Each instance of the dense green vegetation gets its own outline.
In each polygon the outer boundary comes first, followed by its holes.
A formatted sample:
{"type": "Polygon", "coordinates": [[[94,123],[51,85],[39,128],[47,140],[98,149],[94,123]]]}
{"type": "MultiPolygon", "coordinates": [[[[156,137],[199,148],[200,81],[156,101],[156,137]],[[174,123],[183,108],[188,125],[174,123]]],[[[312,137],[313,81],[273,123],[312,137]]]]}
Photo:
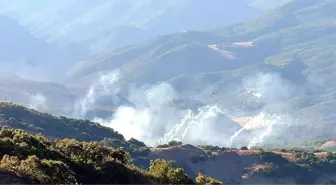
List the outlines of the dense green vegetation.
{"type": "Polygon", "coordinates": [[[99,141],[105,144],[116,148],[123,147],[123,148],[136,156],[146,156],[148,149],[143,142],[138,141],[134,139],[127,141],[125,139],[121,134],[111,128],[102,126],[98,123],[95,123],[88,120],[82,119],[75,119],[63,117],[56,117],[46,113],[42,113],[33,109],[29,109],[19,105],[4,102],[0,102],[0,125],[5,125],[9,126],[13,128],[23,129],[33,134],[38,133],[43,133],[43,134],[53,138],[73,138],[80,141],[99,141]]]}
{"type": "Polygon", "coordinates": [[[0,124],[10,126],[14,128],[18,128],[26,130],[33,133],[37,133],[42,132],[42,133],[51,137],[62,138],[74,138],[81,141],[97,141],[102,140],[109,137],[117,139],[124,140],[124,137],[120,134],[112,129],[113,128],[104,127],[97,123],[94,123],[88,120],[73,119],[64,117],[55,117],[49,114],[39,112],[33,109],[29,109],[22,106],[4,102],[0,102],[0,116],[4,119],[0,124]]]}
{"type": "MultiPolygon", "coordinates": [[[[131,163],[129,154],[122,150],[108,147],[97,142],[83,142],[72,139],[58,139],[52,140],[40,134],[32,135],[22,130],[15,129],[11,129],[7,127],[2,127],[0,133],[0,167],[1,172],[14,172],[28,179],[32,182],[45,184],[50,183],[63,184],[68,183],[72,184],[76,183],[85,184],[101,184],[134,183],[141,184],[145,183],[174,184],[189,184],[194,183],[184,172],[181,168],[173,168],[172,162],[159,159],[151,161],[149,170],[145,170],[137,168],[131,163]]],[[[219,182],[209,177],[204,177],[201,182],[219,182]]]]}
{"type": "Polygon", "coordinates": [[[279,154],[274,153],[266,151],[262,151],[260,154],[260,160],[266,163],[265,167],[259,169],[259,173],[260,172],[269,177],[275,177],[279,178],[292,177],[300,184],[314,184],[319,175],[324,174],[333,174],[336,169],[336,154],[328,152],[324,159],[320,159],[313,153],[302,151],[292,151],[293,159],[290,161],[279,154]]]}
{"type": "Polygon", "coordinates": [[[214,184],[219,184],[217,185],[223,184],[223,183],[213,178],[207,176],[201,173],[200,172],[196,178],[196,184],[204,184],[202,185],[207,184],[205,185],[214,184]]]}

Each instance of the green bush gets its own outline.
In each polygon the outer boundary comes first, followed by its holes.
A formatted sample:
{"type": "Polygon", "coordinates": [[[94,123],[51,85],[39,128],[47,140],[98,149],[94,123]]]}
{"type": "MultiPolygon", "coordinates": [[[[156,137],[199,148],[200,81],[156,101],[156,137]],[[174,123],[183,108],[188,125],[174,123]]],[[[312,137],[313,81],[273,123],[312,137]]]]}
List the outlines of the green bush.
{"type": "Polygon", "coordinates": [[[214,185],[216,184],[217,185],[223,185],[224,183],[215,179],[211,177],[209,177],[201,173],[199,173],[198,176],[197,175],[195,182],[196,180],[196,184],[214,185]]]}
{"type": "MultiPolygon", "coordinates": [[[[131,184],[192,184],[194,183],[185,173],[181,168],[174,168],[171,161],[159,159],[150,162],[149,170],[140,169],[135,167],[131,162],[129,154],[121,149],[115,149],[97,142],[88,142],[78,141],[74,139],[57,139],[52,141],[41,134],[33,135],[21,130],[16,130],[3,127],[0,132],[0,154],[2,159],[0,162],[0,170],[3,172],[12,172],[26,178],[35,183],[62,184],[131,184]]],[[[148,152],[145,148],[141,147],[148,152]]]]}
{"type": "Polygon", "coordinates": [[[60,161],[46,160],[41,160],[35,156],[28,156],[28,158],[24,160],[21,160],[17,157],[13,157],[5,155],[0,162],[0,169],[4,171],[13,172],[20,174],[20,175],[31,179],[33,183],[48,184],[57,184],[61,183],[72,184],[76,184],[77,182],[74,174],[67,165],[60,161]]]}
{"type": "Polygon", "coordinates": [[[157,159],[155,160],[150,162],[150,166],[149,168],[152,175],[157,178],[160,179],[160,183],[168,183],[170,182],[174,184],[189,184],[194,182],[184,173],[184,171],[180,168],[173,168],[173,165],[171,161],[169,161],[162,159],[157,159]]]}
{"type": "Polygon", "coordinates": [[[243,146],[239,149],[243,150],[247,150],[249,149],[245,146],[243,146]]]}

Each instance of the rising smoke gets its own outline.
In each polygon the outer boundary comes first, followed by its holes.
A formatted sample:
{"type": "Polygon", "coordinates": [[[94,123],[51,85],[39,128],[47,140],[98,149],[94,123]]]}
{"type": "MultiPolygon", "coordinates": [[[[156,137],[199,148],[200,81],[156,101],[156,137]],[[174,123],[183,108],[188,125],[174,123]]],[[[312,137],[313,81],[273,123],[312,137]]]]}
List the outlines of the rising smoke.
{"type": "Polygon", "coordinates": [[[46,110],[47,106],[46,105],[46,100],[45,96],[41,95],[43,94],[37,93],[39,94],[31,95],[30,97],[29,104],[29,108],[44,111],[42,110],[46,110]]]}
{"type": "Polygon", "coordinates": [[[85,117],[88,111],[93,108],[97,100],[101,97],[107,95],[109,95],[111,99],[114,99],[119,89],[116,83],[119,80],[120,74],[119,70],[117,70],[106,74],[102,74],[100,77],[96,82],[91,85],[88,91],[83,98],[79,98],[81,99],[76,103],[75,103],[72,116],[75,117],[80,118],[85,117]]]}
{"type": "MultiPolygon", "coordinates": [[[[161,83],[150,86],[145,86],[138,88],[129,88],[127,99],[135,104],[135,106],[120,105],[110,119],[95,118],[94,120],[102,124],[113,128],[122,134],[128,139],[132,137],[143,141],[149,145],[163,144],[173,140],[179,140],[185,143],[196,144],[207,144],[225,146],[231,147],[246,144],[250,147],[262,145],[267,139],[267,143],[276,142],[271,136],[281,131],[281,125],[288,125],[288,119],[283,119],[284,115],[275,115],[259,110],[260,114],[250,121],[242,126],[231,120],[239,116],[244,116],[245,110],[248,104],[257,102],[265,104],[269,104],[284,100],[291,97],[296,91],[295,86],[288,81],[283,79],[277,74],[268,73],[264,74],[261,73],[254,76],[251,76],[243,80],[242,88],[251,88],[250,96],[237,112],[230,112],[229,108],[225,110],[221,109],[219,105],[208,105],[198,109],[196,112],[188,109],[183,109],[175,107],[170,104],[175,99],[179,98],[180,94],[168,83],[161,83]]],[[[114,72],[110,74],[102,76],[99,81],[91,86],[91,89],[81,101],[79,110],[82,115],[92,106],[99,96],[108,94],[110,98],[114,97],[118,91],[118,81],[122,77],[119,72],[114,72]],[[93,90],[98,87],[103,87],[103,91],[98,93],[93,90]]]]}

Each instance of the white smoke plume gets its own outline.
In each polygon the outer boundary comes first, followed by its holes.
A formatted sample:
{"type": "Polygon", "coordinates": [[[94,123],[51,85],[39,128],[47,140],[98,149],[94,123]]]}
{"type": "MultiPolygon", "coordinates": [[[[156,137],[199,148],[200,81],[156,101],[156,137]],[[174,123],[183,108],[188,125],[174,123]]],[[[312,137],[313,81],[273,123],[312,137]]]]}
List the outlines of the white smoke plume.
{"type": "MultiPolygon", "coordinates": [[[[265,142],[265,138],[270,138],[275,132],[274,127],[280,125],[284,125],[288,123],[277,116],[273,117],[264,112],[257,116],[262,119],[254,119],[241,127],[232,120],[238,116],[244,116],[246,107],[251,103],[260,102],[268,104],[283,100],[292,96],[295,92],[295,86],[283,79],[279,75],[270,73],[264,74],[260,73],[243,81],[242,88],[248,88],[252,89],[251,96],[242,106],[238,111],[230,114],[228,110],[224,110],[215,105],[208,105],[201,108],[195,113],[191,110],[178,108],[171,105],[174,100],[179,98],[180,94],[168,83],[161,83],[151,86],[144,86],[139,88],[129,87],[127,99],[136,105],[130,106],[125,105],[118,107],[114,115],[109,119],[95,118],[95,121],[112,128],[124,135],[127,140],[132,137],[143,141],[149,145],[163,144],[173,140],[179,140],[185,143],[194,144],[207,144],[225,146],[236,146],[240,144],[241,140],[236,138],[246,134],[246,131],[253,131],[246,138],[249,147],[257,146],[265,142]]],[[[118,81],[122,77],[119,72],[114,72],[110,74],[102,76],[98,82],[92,85],[91,90],[81,102],[81,110],[87,111],[88,107],[92,106],[98,97],[104,94],[108,94],[113,98],[119,90],[118,81]],[[97,93],[94,89],[101,86],[103,88],[102,92],[97,93]]]]}
{"type": "Polygon", "coordinates": [[[153,144],[155,140],[165,133],[167,128],[169,128],[174,122],[178,122],[182,111],[169,106],[168,107],[169,103],[177,97],[177,95],[173,88],[167,83],[162,83],[145,90],[141,88],[137,89],[134,88],[130,90],[130,95],[129,100],[136,103],[137,107],[122,106],[118,108],[114,116],[109,120],[103,120],[98,118],[94,120],[99,122],[106,126],[112,127],[113,128],[121,133],[128,139],[132,137],[143,141],[149,144],[153,144]]]}
{"type": "MultiPolygon", "coordinates": [[[[279,74],[269,73],[264,74],[260,73],[255,76],[250,77],[244,80],[243,84],[245,88],[251,90],[249,93],[258,100],[258,102],[268,105],[276,102],[285,100],[291,97],[297,93],[302,93],[302,89],[299,89],[293,84],[287,80],[283,79],[279,74]]],[[[229,147],[236,146],[238,145],[234,145],[234,140],[239,136],[247,131],[253,130],[253,136],[249,138],[249,142],[248,146],[249,148],[257,146],[265,143],[265,138],[268,138],[268,143],[277,142],[272,136],[278,134],[278,132],[281,132],[281,128],[285,129],[291,122],[287,115],[270,114],[265,112],[262,109],[262,112],[244,125],[241,129],[235,132],[230,138],[227,145],[229,147]],[[274,130],[274,126],[278,126],[278,130],[274,130]]],[[[244,107],[248,106],[245,104],[244,107]]]]}
{"type": "Polygon", "coordinates": [[[249,121],[239,130],[231,137],[227,146],[227,147],[238,146],[240,146],[238,142],[235,146],[234,144],[236,137],[245,132],[249,132],[248,141],[248,148],[256,147],[262,145],[266,143],[277,143],[280,141],[276,141],[274,137],[276,135],[278,135],[279,130],[276,129],[278,129],[282,130],[287,128],[287,126],[291,124],[291,120],[289,116],[285,115],[281,115],[267,114],[262,112],[257,116],[254,117],[249,121]]]}
{"type": "Polygon", "coordinates": [[[86,113],[94,106],[94,104],[99,97],[108,94],[112,96],[110,97],[114,97],[114,96],[118,90],[118,85],[117,87],[115,83],[119,80],[120,76],[120,74],[119,70],[117,70],[106,74],[108,75],[104,74],[98,79],[98,81],[91,85],[84,97],[82,98],[75,104],[73,113],[73,117],[85,117],[86,113]]]}
{"type": "Polygon", "coordinates": [[[275,102],[284,100],[290,97],[295,93],[298,91],[297,87],[293,84],[287,80],[282,78],[279,74],[275,73],[260,73],[256,75],[249,77],[244,80],[243,81],[243,86],[246,88],[250,88],[254,90],[256,94],[254,94],[258,96],[262,99],[259,100],[263,103],[265,103],[270,104],[275,102]]]}
{"type": "Polygon", "coordinates": [[[30,96],[29,103],[29,108],[38,110],[42,111],[46,109],[47,108],[46,104],[46,100],[45,96],[42,96],[44,95],[37,93],[39,94],[32,95],[30,96]]]}

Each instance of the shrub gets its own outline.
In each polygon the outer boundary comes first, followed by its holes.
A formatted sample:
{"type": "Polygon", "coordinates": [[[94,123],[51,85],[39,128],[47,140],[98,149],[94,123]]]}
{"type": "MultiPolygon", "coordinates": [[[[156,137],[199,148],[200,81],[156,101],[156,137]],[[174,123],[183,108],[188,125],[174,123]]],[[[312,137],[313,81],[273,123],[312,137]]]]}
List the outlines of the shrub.
{"type": "Polygon", "coordinates": [[[34,156],[29,156],[26,160],[21,160],[17,157],[12,157],[5,155],[0,162],[0,169],[6,171],[18,173],[21,175],[30,179],[35,183],[48,184],[60,184],[58,183],[67,184],[73,184],[77,183],[76,179],[74,176],[74,174],[67,165],[60,161],[46,160],[41,160],[34,156]]]}
{"type": "Polygon", "coordinates": [[[215,184],[219,185],[223,185],[224,183],[213,178],[202,174],[203,173],[199,173],[198,176],[197,175],[195,182],[196,180],[196,184],[200,184],[213,185],[211,184],[215,185],[215,184]]]}
{"type": "Polygon", "coordinates": [[[184,173],[183,169],[179,168],[173,168],[173,163],[170,161],[169,161],[162,159],[157,159],[155,160],[150,162],[150,168],[149,166],[150,172],[154,177],[155,177],[161,180],[160,184],[161,183],[168,183],[170,182],[174,184],[188,184],[192,183],[192,180],[184,173]]]}
{"type": "Polygon", "coordinates": [[[247,150],[249,149],[245,146],[243,146],[239,149],[243,150],[247,150]]]}

